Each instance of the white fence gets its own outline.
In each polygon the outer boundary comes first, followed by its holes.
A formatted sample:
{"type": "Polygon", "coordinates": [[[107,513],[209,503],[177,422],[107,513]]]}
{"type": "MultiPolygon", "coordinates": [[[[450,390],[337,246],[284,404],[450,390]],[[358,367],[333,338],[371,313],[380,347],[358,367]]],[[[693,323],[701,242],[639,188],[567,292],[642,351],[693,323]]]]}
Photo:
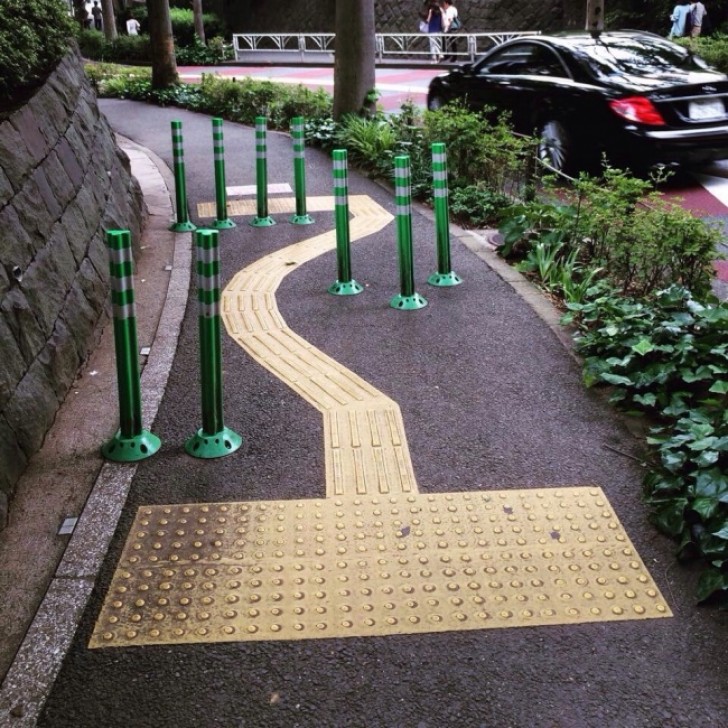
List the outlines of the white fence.
{"type": "MultiPolygon", "coordinates": [[[[428,61],[431,55],[429,40],[438,37],[443,48],[445,40],[456,45],[447,52],[454,55],[457,61],[471,61],[491,48],[513,38],[525,36],[539,35],[540,31],[524,31],[518,32],[435,34],[419,33],[387,34],[375,34],[376,62],[389,61],[428,61]]],[[[233,34],[233,45],[236,62],[253,62],[260,61],[279,62],[294,61],[300,63],[333,63],[335,48],[335,33],[315,33],[311,34],[233,34]]]]}

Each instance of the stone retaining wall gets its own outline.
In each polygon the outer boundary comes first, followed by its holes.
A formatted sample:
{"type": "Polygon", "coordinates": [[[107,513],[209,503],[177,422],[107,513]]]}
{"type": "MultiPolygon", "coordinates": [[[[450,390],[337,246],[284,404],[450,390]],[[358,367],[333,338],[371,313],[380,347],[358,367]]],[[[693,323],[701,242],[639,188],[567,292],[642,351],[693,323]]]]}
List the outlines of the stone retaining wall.
{"type": "Polygon", "coordinates": [[[109,268],[104,236],[105,229],[130,228],[134,241],[140,238],[143,202],[137,182],[130,176],[127,156],[117,148],[109,125],[99,112],[95,95],[83,71],[80,57],[74,50],[61,63],[45,85],[21,108],[0,120],[0,529],[5,525],[14,487],[31,456],[38,450],[79,369],[93,345],[96,326],[107,307],[109,296],[109,268]]]}

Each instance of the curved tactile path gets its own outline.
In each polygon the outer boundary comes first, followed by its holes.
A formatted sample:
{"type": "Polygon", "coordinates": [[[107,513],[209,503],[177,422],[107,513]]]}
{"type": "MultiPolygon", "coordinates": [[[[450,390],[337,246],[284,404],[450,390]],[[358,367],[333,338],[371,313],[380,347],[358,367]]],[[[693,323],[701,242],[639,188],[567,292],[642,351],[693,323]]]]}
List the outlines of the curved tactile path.
{"type": "MultiPolygon", "coordinates": [[[[335,246],[333,231],[268,255],[236,275],[223,294],[223,318],[229,333],[253,357],[323,413],[326,456],[326,499],[314,500],[175,505],[140,507],[90,642],[90,647],[253,640],[269,640],[380,635],[669,617],[670,610],[599,487],[579,487],[419,495],[398,405],[291,331],[277,309],[275,291],[287,272],[335,246]]],[[[352,241],[379,230],[393,218],[367,197],[350,197],[352,241]]],[[[333,208],[332,198],[312,198],[308,209],[333,208]]]]}

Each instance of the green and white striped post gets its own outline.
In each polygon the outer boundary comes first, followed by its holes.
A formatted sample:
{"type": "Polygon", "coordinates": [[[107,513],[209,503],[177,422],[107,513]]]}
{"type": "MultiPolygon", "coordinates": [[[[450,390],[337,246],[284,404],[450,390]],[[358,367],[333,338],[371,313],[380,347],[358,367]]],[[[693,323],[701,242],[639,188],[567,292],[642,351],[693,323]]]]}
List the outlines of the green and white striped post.
{"type": "Polygon", "coordinates": [[[302,225],[314,223],[314,219],[307,214],[306,203],[305,149],[304,122],[304,117],[294,117],[291,121],[291,132],[293,148],[294,166],[294,181],[296,205],[296,212],[290,219],[290,223],[302,225]]]}
{"type": "Polygon", "coordinates": [[[408,155],[395,156],[394,163],[396,214],[396,225],[399,255],[400,281],[400,293],[391,299],[390,306],[396,309],[405,310],[411,310],[423,308],[427,305],[427,300],[416,292],[414,288],[414,269],[412,236],[410,159],[408,155]]]}
{"type": "Polygon", "coordinates": [[[130,231],[126,230],[111,230],[105,235],[110,254],[111,293],[113,312],[117,379],[120,415],[120,428],[113,438],[101,447],[104,458],[117,462],[133,462],[145,459],[157,452],[161,445],[158,437],[142,428],[141,389],[133,278],[133,262],[130,231]]]}
{"type": "Polygon", "coordinates": [[[225,170],[223,138],[223,120],[220,118],[212,118],[214,163],[216,198],[216,217],[211,226],[217,230],[234,228],[237,225],[228,217],[227,208],[227,196],[225,170]]]}
{"type": "Polygon", "coordinates": [[[177,221],[170,226],[170,230],[176,232],[190,232],[196,230],[196,226],[189,220],[189,210],[187,197],[183,146],[182,121],[171,121],[171,128],[175,185],[176,213],[177,221]]]}
{"type": "Polygon", "coordinates": [[[333,184],[335,204],[335,215],[337,250],[337,280],[328,288],[328,292],[339,296],[355,295],[364,291],[363,286],[351,278],[351,263],[348,194],[348,169],[347,152],[344,148],[339,150],[333,150],[332,156],[333,162],[333,184]]]}
{"type": "Polygon", "coordinates": [[[431,149],[432,153],[433,193],[436,224],[437,272],[432,274],[428,279],[428,283],[434,286],[445,287],[458,285],[463,281],[451,268],[451,259],[449,229],[448,185],[447,157],[445,143],[433,143],[431,149]]]}
{"type": "Polygon", "coordinates": [[[195,234],[197,253],[197,269],[198,289],[202,416],[202,426],[185,444],[186,452],[195,457],[208,459],[221,457],[235,452],[242,445],[242,437],[225,426],[223,420],[222,366],[220,304],[221,295],[219,247],[219,233],[215,230],[198,230],[195,234]]]}
{"type": "Polygon", "coordinates": [[[267,118],[259,115],[256,119],[255,133],[256,151],[256,185],[257,215],[249,224],[258,227],[266,227],[274,225],[275,221],[270,217],[268,211],[267,188],[267,118]]]}

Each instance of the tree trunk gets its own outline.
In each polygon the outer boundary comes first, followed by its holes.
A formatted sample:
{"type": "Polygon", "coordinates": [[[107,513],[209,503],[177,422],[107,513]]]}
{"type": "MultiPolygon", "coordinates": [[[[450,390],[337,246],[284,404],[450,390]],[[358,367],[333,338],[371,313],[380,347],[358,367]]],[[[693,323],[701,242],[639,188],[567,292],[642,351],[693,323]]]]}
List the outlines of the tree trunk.
{"type": "Polygon", "coordinates": [[[110,42],[116,39],[118,35],[116,25],[116,21],[113,3],[113,0],[101,0],[103,24],[103,28],[106,40],[110,42]]]}
{"type": "Polygon", "coordinates": [[[157,89],[163,89],[174,85],[178,82],[178,78],[169,6],[168,0],[147,0],[149,30],[152,66],[152,88],[157,89]]]}
{"type": "Polygon", "coordinates": [[[202,0],[194,0],[192,5],[194,22],[195,34],[202,44],[206,43],[203,16],[202,0]]]}
{"type": "Polygon", "coordinates": [[[333,113],[336,120],[349,113],[368,113],[375,105],[375,99],[369,95],[375,88],[375,23],[374,0],[337,0],[335,15],[335,31],[334,102],[333,113]]]}

